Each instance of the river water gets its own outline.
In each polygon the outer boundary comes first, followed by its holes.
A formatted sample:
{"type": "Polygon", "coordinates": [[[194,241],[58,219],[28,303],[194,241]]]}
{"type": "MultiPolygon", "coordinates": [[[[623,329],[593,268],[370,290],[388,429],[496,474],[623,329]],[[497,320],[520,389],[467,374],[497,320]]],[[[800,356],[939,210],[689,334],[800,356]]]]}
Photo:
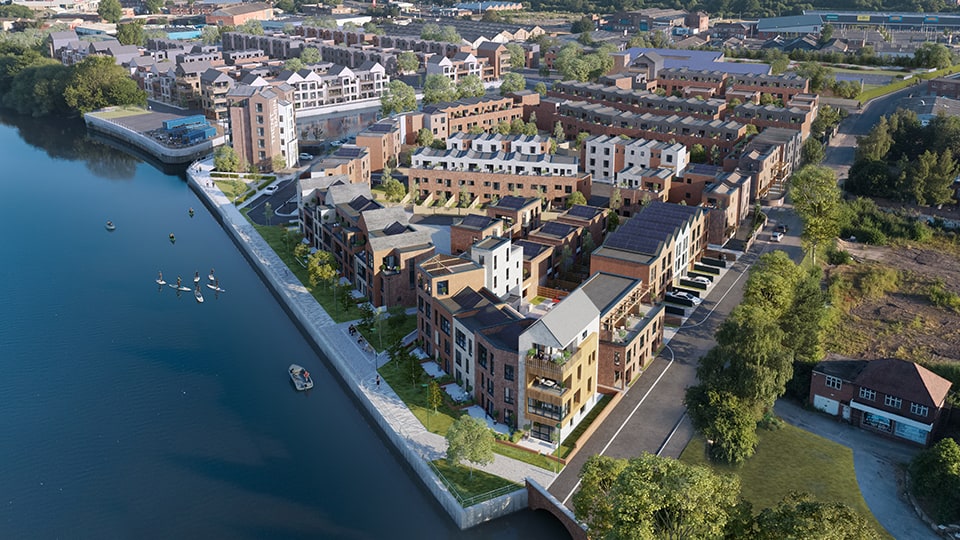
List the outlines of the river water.
{"type": "Polygon", "coordinates": [[[542,512],[523,512],[461,533],[328,372],[326,364],[294,326],[246,260],[180,176],[87,138],[80,121],[41,121],[0,114],[0,153],[2,157],[0,217],[5,224],[0,253],[0,482],[0,538],[555,538],[567,536],[557,520],[542,512]],[[205,303],[154,282],[159,269],[168,281],[207,274],[213,267],[226,293],[216,296],[204,288],[205,303]],[[304,364],[314,375],[317,387],[308,394],[293,392],[285,371],[290,362],[304,364]],[[106,219],[117,224],[114,232],[105,230],[106,219]]]}

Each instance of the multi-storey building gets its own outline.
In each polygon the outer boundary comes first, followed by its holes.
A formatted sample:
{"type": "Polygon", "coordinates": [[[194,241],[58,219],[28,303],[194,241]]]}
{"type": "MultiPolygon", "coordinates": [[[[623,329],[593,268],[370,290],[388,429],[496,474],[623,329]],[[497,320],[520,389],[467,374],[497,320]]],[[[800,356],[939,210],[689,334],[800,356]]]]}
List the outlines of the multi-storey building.
{"type": "Polygon", "coordinates": [[[222,48],[223,52],[256,49],[261,50],[271,58],[280,59],[287,59],[300,56],[304,46],[304,40],[283,34],[271,35],[262,35],[248,34],[241,32],[224,32],[221,36],[222,48]]]}
{"type": "Polygon", "coordinates": [[[457,54],[452,58],[440,55],[431,56],[426,63],[426,75],[441,75],[448,78],[455,84],[459,82],[462,78],[470,75],[474,75],[483,80],[484,64],[473,55],[473,54],[462,52],[457,54]]]}
{"type": "Polygon", "coordinates": [[[206,117],[221,123],[227,123],[229,119],[228,92],[235,84],[234,80],[224,72],[211,68],[201,74],[200,80],[201,105],[206,117]]]}
{"type": "Polygon", "coordinates": [[[435,251],[430,231],[414,227],[409,221],[410,215],[402,207],[394,207],[362,211],[358,225],[361,232],[360,241],[364,242],[364,250],[355,257],[358,290],[365,295],[374,306],[412,306],[416,301],[416,268],[419,263],[433,256],[435,251]],[[365,283],[360,280],[361,267],[367,278],[365,283]]]}
{"type": "Polygon", "coordinates": [[[798,94],[805,94],[809,92],[809,79],[791,73],[778,75],[760,74],[731,74],[728,78],[729,87],[727,91],[753,92],[770,95],[775,99],[779,99],[786,103],[798,94]]]}
{"type": "Polygon", "coordinates": [[[557,82],[547,94],[562,99],[595,103],[621,110],[639,114],[648,113],[652,114],[686,116],[706,120],[720,120],[727,112],[727,103],[720,99],[699,99],[691,97],[662,96],[653,92],[600,84],[574,81],[557,82]]]}
{"type": "Polygon", "coordinates": [[[310,167],[310,176],[331,176],[344,175],[349,178],[351,183],[370,184],[371,174],[371,162],[368,148],[355,145],[343,145],[333,153],[313,163],[310,167]]]}
{"type": "Polygon", "coordinates": [[[681,144],[662,142],[651,140],[623,138],[619,136],[598,135],[585,140],[583,147],[583,167],[596,181],[611,182],[625,169],[667,168],[681,172],[689,162],[687,148],[681,144]]]}
{"type": "Polygon", "coordinates": [[[744,103],[734,109],[732,119],[738,122],[754,125],[761,129],[775,127],[799,131],[803,140],[809,136],[811,125],[817,114],[817,108],[804,109],[793,107],[779,107],[772,105],[759,105],[752,103],[744,103]]]}
{"type": "Polygon", "coordinates": [[[699,96],[705,98],[711,98],[724,95],[728,73],[720,71],[693,70],[685,68],[663,68],[657,72],[657,88],[665,91],[669,94],[677,95],[681,97],[692,97],[699,96]]]}
{"type": "Polygon", "coordinates": [[[370,158],[370,170],[374,172],[381,171],[387,166],[395,167],[398,163],[399,155],[406,138],[406,128],[407,124],[402,117],[389,117],[379,121],[360,132],[356,137],[356,146],[367,148],[370,158]]]}
{"type": "Polygon", "coordinates": [[[294,102],[296,109],[300,112],[328,105],[346,103],[363,100],[378,99],[382,96],[385,86],[390,81],[381,65],[374,63],[368,63],[354,70],[343,66],[331,65],[322,67],[318,70],[305,68],[297,72],[283,71],[271,82],[278,83],[285,83],[295,88],[294,102]]]}
{"type": "Polygon", "coordinates": [[[541,223],[543,203],[539,198],[508,195],[486,204],[486,211],[488,216],[501,220],[504,224],[504,236],[508,236],[516,240],[527,237],[530,231],[539,227],[541,223]]]}
{"type": "Polygon", "coordinates": [[[451,253],[458,255],[467,251],[477,242],[491,236],[504,237],[504,224],[501,220],[485,215],[470,214],[450,226],[450,249],[451,253]]]}
{"type": "Polygon", "coordinates": [[[252,164],[262,170],[272,170],[280,163],[285,167],[294,167],[298,158],[298,143],[293,104],[291,100],[293,90],[290,86],[256,87],[245,85],[237,85],[229,90],[227,94],[232,144],[240,160],[252,164]]]}
{"type": "Polygon", "coordinates": [[[548,154],[550,149],[550,138],[542,135],[503,135],[498,133],[494,134],[474,134],[467,132],[459,132],[448,136],[446,144],[448,150],[466,151],[470,150],[483,153],[514,153],[526,155],[539,155],[548,154]]]}
{"type": "Polygon", "coordinates": [[[751,199],[754,200],[765,195],[773,188],[782,189],[784,182],[799,164],[802,144],[802,136],[800,131],[791,129],[775,128],[767,128],[747,143],[739,159],[737,167],[740,172],[751,176],[751,199]]]}
{"type": "Polygon", "coordinates": [[[239,26],[250,20],[272,20],[274,16],[273,8],[268,4],[261,2],[253,2],[219,8],[206,16],[206,24],[222,26],[229,26],[234,27],[239,26]]]}
{"type": "Polygon", "coordinates": [[[646,288],[641,280],[602,272],[594,274],[580,286],[600,312],[600,323],[597,378],[599,386],[625,391],[634,380],[639,377],[654,359],[663,341],[664,309],[662,304],[654,305],[643,303],[646,288]]]}
{"type": "Polygon", "coordinates": [[[694,206],[678,205],[654,201],[648,204],[637,214],[623,223],[617,230],[607,236],[602,246],[596,249],[590,257],[590,273],[605,272],[640,279],[648,286],[647,293],[650,299],[660,299],[689,269],[692,264],[700,259],[707,245],[706,238],[705,209],[694,206]]]}
{"type": "MultiPolygon", "coordinates": [[[[607,231],[607,209],[598,207],[583,205],[574,205],[562,213],[557,216],[556,221],[560,223],[571,225],[582,230],[581,236],[585,237],[588,232],[593,243],[594,247],[602,243],[607,231]]],[[[582,241],[580,246],[585,247],[582,241]]]]}
{"type": "Polygon", "coordinates": [[[591,176],[578,173],[577,158],[547,154],[539,156],[511,153],[479,153],[471,151],[441,150],[421,147],[413,156],[409,175],[419,190],[419,195],[425,198],[432,195],[450,200],[464,190],[486,203],[510,195],[542,198],[553,206],[562,207],[566,198],[575,191],[583,193],[586,197],[590,196],[591,176]]]}
{"type": "Polygon", "coordinates": [[[484,281],[483,286],[499,298],[504,299],[511,295],[519,296],[521,292],[523,255],[523,248],[512,244],[511,239],[498,236],[488,236],[473,244],[470,248],[470,258],[484,269],[484,281]]]}
{"type": "Polygon", "coordinates": [[[514,244],[523,248],[523,276],[524,276],[522,297],[528,300],[538,296],[538,287],[545,284],[548,278],[553,275],[555,266],[554,261],[555,250],[553,246],[527,240],[516,240],[514,244]]]}
{"type": "Polygon", "coordinates": [[[479,127],[488,132],[493,132],[501,122],[512,122],[517,119],[523,119],[524,109],[515,102],[513,98],[507,97],[482,96],[484,97],[467,98],[454,102],[430,105],[423,107],[424,127],[432,132],[435,138],[445,139],[449,136],[459,132],[469,132],[472,128],[479,127]]]}
{"type": "Polygon", "coordinates": [[[702,192],[702,205],[708,209],[707,230],[707,241],[711,244],[723,245],[726,241],[733,237],[739,224],[746,219],[750,211],[751,177],[736,170],[732,172],[726,172],[721,174],[705,186],[702,192]]]}

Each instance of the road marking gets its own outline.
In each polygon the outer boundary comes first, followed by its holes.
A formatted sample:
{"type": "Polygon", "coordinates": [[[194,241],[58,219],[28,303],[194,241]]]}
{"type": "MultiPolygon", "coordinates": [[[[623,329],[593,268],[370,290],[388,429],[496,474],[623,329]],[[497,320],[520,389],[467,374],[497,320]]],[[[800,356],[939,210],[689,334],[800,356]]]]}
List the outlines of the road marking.
{"type": "Polygon", "coordinates": [[[666,439],[656,453],[657,456],[661,456],[663,451],[673,436],[678,430],[683,421],[686,416],[686,411],[684,411],[677,423],[675,425],[673,429],[666,439]]]}
{"type": "MultiPolygon", "coordinates": [[[[603,448],[597,455],[603,455],[609,447],[633,416],[645,400],[650,394],[660,381],[672,365],[675,359],[675,356],[671,348],[666,344],[664,348],[670,352],[671,358],[664,370],[636,405],[628,416],[603,448]]],[[[563,500],[561,504],[565,505],[575,491],[582,485],[579,479],[574,487],[563,500]]]]}

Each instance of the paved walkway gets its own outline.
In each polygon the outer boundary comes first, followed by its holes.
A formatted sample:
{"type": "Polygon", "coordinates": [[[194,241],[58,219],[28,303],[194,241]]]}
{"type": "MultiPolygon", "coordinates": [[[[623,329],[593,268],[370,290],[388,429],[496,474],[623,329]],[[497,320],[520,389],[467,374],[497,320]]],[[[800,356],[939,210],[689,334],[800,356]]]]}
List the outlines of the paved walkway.
{"type": "MultiPolygon", "coordinates": [[[[336,323],[215,184],[210,184],[209,173],[213,165],[208,162],[190,167],[189,173],[193,181],[210,201],[219,208],[224,220],[224,225],[238,234],[250,254],[277,289],[292,311],[302,314],[299,319],[329,357],[335,351],[339,358],[330,358],[332,367],[338,371],[347,384],[359,388],[361,399],[367,399],[412,449],[425,460],[435,460],[445,455],[447,445],[444,437],[429,432],[384,380],[376,385],[376,369],[388,360],[385,353],[375,354],[367,351],[348,331],[350,322],[336,323]]],[[[527,477],[544,486],[549,486],[556,476],[553,472],[497,454],[493,463],[478,468],[484,471],[522,484],[527,477]]]]}
{"type": "Polygon", "coordinates": [[[895,538],[921,540],[939,538],[916,514],[904,495],[899,467],[907,463],[919,452],[918,448],[879,437],[845,423],[834,420],[821,413],[805,410],[793,402],[781,398],[775,405],[776,414],[789,423],[852,449],[856,478],[865,501],[876,519],[895,538]]]}

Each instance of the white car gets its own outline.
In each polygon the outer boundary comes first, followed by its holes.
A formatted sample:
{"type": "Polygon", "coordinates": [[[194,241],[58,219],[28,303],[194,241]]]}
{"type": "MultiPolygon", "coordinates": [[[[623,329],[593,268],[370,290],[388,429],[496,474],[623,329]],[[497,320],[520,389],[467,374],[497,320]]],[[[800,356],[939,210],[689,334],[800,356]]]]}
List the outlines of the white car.
{"type": "Polygon", "coordinates": [[[681,299],[686,300],[691,302],[695,305],[699,305],[702,301],[700,298],[690,293],[683,291],[673,291],[667,293],[667,297],[671,297],[677,299],[681,299]]]}
{"type": "Polygon", "coordinates": [[[704,276],[691,276],[693,277],[688,277],[689,280],[693,282],[705,285],[709,285],[712,283],[710,279],[704,276]]]}
{"type": "Polygon", "coordinates": [[[263,189],[263,193],[267,195],[271,195],[275,193],[279,188],[280,187],[276,184],[272,184],[263,189]]]}
{"type": "Polygon", "coordinates": [[[783,233],[778,231],[777,231],[771,234],[771,240],[774,242],[779,242],[781,241],[783,237],[783,233]]]}
{"type": "Polygon", "coordinates": [[[308,153],[300,153],[298,158],[302,161],[311,161],[314,157],[314,156],[308,153]]]}

